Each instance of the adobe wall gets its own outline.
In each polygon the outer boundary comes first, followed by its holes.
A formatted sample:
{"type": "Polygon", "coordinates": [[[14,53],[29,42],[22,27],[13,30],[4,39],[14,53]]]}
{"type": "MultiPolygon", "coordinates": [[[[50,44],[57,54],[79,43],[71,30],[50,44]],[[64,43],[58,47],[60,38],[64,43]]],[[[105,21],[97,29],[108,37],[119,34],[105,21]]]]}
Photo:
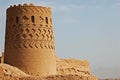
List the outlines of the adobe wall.
{"type": "Polygon", "coordinates": [[[24,4],[25,5],[21,5],[15,6],[17,5],[11,6],[7,10],[6,30],[5,45],[5,63],[15,66],[19,68],[25,72],[32,75],[49,75],[56,74],[56,63],[55,56],[54,39],[52,27],[52,23],[51,14],[50,8],[38,6],[35,6],[31,4],[30,5],[24,4]]]}
{"type": "Polygon", "coordinates": [[[57,62],[57,73],[60,75],[72,74],[76,74],[85,76],[86,75],[90,75],[90,71],[88,61],[84,60],[70,59],[57,59],[56,64],[57,62]]]}

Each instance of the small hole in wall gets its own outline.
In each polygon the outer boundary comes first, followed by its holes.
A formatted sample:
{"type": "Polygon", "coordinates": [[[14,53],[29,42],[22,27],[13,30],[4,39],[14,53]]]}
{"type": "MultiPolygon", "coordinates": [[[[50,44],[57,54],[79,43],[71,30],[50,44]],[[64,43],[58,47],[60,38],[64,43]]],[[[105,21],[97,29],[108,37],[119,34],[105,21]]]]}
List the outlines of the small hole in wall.
{"type": "Polygon", "coordinates": [[[46,22],[48,25],[48,18],[46,16],[46,22]]]}
{"type": "Polygon", "coordinates": [[[20,22],[19,21],[19,17],[16,17],[16,23],[20,22]]]}
{"type": "Polygon", "coordinates": [[[34,16],[31,16],[31,20],[34,24],[35,21],[34,16]]]}

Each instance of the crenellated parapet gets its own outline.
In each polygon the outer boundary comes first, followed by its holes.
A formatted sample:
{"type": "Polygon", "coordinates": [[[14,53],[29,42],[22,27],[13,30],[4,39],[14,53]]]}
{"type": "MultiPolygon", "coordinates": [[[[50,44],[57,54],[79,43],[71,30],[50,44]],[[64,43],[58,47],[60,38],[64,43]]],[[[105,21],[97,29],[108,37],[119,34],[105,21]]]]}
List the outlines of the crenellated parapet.
{"type": "Polygon", "coordinates": [[[14,10],[18,12],[21,11],[23,12],[21,13],[27,13],[29,11],[33,11],[33,13],[40,13],[44,14],[42,13],[49,14],[50,14],[50,7],[36,6],[35,7],[32,3],[30,4],[25,4],[21,5],[21,4],[16,5],[12,5],[6,10],[9,11],[9,10],[14,8],[15,9],[20,9],[18,10],[14,10]]]}

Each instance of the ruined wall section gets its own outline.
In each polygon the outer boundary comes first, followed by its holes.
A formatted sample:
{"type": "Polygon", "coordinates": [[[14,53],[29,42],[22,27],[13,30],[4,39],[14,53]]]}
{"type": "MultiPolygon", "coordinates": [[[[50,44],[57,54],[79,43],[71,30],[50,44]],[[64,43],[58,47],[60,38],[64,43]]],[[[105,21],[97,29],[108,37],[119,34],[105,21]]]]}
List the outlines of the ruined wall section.
{"type": "Polygon", "coordinates": [[[90,75],[90,71],[88,61],[84,60],[68,59],[57,59],[56,63],[57,61],[57,73],[61,75],[72,74],[77,74],[85,76],[86,74],[86,76],[90,75]]]}
{"type": "Polygon", "coordinates": [[[19,6],[14,5],[7,9],[7,14],[6,29],[5,48],[5,63],[7,63],[17,67],[21,69],[27,73],[34,75],[42,75],[55,74],[56,72],[56,67],[54,45],[54,39],[52,27],[52,22],[50,8],[38,6],[23,4],[25,5],[17,5],[19,6]]]}

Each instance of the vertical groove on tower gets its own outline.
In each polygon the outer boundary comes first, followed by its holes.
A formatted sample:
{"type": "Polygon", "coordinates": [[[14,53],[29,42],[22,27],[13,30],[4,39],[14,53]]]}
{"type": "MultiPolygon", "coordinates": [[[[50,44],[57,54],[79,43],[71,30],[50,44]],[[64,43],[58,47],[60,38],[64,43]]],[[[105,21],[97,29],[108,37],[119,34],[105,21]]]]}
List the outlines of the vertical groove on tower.
{"type": "Polygon", "coordinates": [[[23,4],[25,5],[17,5],[19,6],[14,5],[7,9],[7,13],[6,28],[5,47],[5,63],[15,66],[21,69],[27,73],[33,75],[49,75],[56,74],[56,63],[55,59],[54,42],[54,38],[52,28],[51,15],[50,8],[38,6],[23,4]]]}

